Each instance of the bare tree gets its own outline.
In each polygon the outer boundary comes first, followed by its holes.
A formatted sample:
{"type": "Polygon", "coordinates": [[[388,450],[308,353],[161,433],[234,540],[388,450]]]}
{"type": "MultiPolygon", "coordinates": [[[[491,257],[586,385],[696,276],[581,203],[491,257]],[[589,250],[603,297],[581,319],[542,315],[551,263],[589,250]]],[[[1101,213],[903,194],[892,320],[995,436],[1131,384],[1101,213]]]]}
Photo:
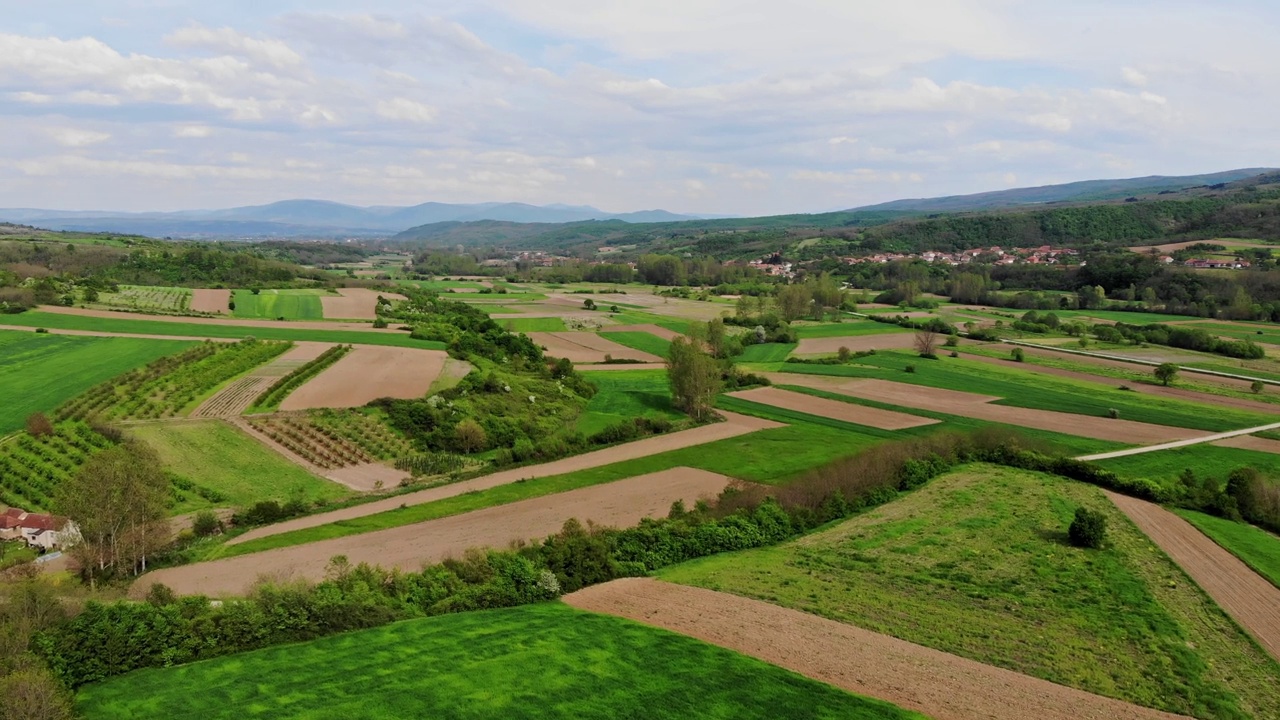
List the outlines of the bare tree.
{"type": "Polygon", "coordinates": [[[935,351],[938,344],[939,334],[934,330],[926,328],[917,330],[915,334],[915,347],[920,356],[930,358],[935,357],[935,351]]]}

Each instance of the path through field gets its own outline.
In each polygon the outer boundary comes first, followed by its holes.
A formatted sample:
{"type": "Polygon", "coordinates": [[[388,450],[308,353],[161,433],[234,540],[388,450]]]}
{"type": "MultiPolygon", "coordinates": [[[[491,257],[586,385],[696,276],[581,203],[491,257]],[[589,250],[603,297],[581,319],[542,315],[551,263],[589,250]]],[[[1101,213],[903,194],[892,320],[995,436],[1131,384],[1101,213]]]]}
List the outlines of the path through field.
{"type": "Polygon", "coordinates": [[[256,529],[231,540],[229,545],[277,534],[393,510],[402,506],[416,505],[508,484],[522,480],[546,477],[593,468],[703,444],[766,429],[782,427],[779,423],[729,412],[720,411],[727,421],[640,440],[547,463],[502,471],[473,479],[320,514],[312,515],[256,529]]]}
{"type": "Polygon", "coordinates": [[[1261,646],[1276,659],[1280,661],[1280,590],[1233,555],[1180,517],[1152,503],[1106,491],[1108,496],[1138,527],[1197,583],[1221,608],[1258,641],[1261,646]]]}
{"type": "Polygon", "coordinates": [[[423,397],[442,370],[447,354],[442,351],[371,345],[356,345],[353,349],[332,365],[291,393],[280,405],[281,411],[287,411],[317,408],[343,408],[363,406],[373,400],[385,397],[412,399],[423,397]]]}
{"type": "Polygon", "coordinates": [[[225,559],[149,572],[133,584],[131,595],[143,596],[154,582],[162,582],[181,595],[233,596],[242,594],[260,577],[280,581],[304,577],[315,582],[324,578],[326,565],[334,555],[345,555],[353,564],[362,562],[412,571],[450,557],[460,557],[468,548],[504,548],[515,542],[545,537],[559,531],[565,521],[575,517],[585,525],[589,520],[601,525],[628,527],[645,518],[665,515],[674,501],[681,500],[691,506],[697,499],[717,495],[730,480],[725,476],[689,468],[673,469],[406,526],[225,559]]]}
{"type": "Polygon", "coordinates": [[[318,357],[332,345],[324,343],[308,342],[297,342],[292,349],[268,363],[259,367],[227,386],[204,402],[191,413],[192,418],[213,417],[237,417],[277,380],[297,368],[318,357]]]}
{"type": "Polygon", "coordinates": [[[1069,688],[809,614],[734,595],[642,578],[630,578],[590,587],[564,597],[566,604],[585,610],[615,615],[686,635],[740,652],[832,685],[924,713],[937,720],[1170,720],[1181,717],[1069,688]]]}
{"type": "Polygon", "coordinates": [[[1208,437],[1210,433],[1182,428],[1069,413],[990,404],[999,398],[969,393],[874,379],[855,379],[786,373],[765,373],[774,384],[811,387],[883,403],[1080,436],[1139,445],[1208,437]]]}
{"type": "Polygon", "coordinates": [[[1178,448],[1198,444],[1224,441],[1261,432],[1280,429],[1280,423],[1273,423],[1267,425],[1198,437],[1190,439],[1180,440],[1155,445],[1084,456],[1075,459],[1084,461],[1095,461],[1178,448]]]}
{"type": "Polygon", "coordinates": [[[728,396],[776,407],[886,430],[896,430],[938,424],[939,420],[845,402],[827,399],[772,387],[762,387],[750,390],[731,392],[728,396]]]}

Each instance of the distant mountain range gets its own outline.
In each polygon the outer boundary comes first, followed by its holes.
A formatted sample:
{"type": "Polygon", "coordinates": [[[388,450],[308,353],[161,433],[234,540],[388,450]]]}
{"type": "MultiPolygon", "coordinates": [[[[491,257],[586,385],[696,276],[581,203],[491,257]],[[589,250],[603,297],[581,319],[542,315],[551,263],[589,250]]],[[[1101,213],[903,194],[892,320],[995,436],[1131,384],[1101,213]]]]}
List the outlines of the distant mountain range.
{"type": "Polygon", "coordinates": [[[178,238],[351,237],[376,237],[394,234],[411,227],[443,222],[500,221],[522,223],[556,224],[592,220],[618,220],[630,223],[672,222],[699,219],[703,216],[681,215],[662,210],[610,213],[588,206],[551,205],[539,206],[520,203],[453,204],[430,202],[408,207],[383,206],[361,207],[317,200],[287,200],[266,205],[202,211],[131,213],[103,211],[63,211],[23,208],[0,209],[0,221],[32,225],[53,230],[104,232],[178,238]]]}
{"type": "Polygon", "coordinates": [[[738,225],[759,227],[821,224],[864,225],[922,215],[1026,207],[1056,203],[1077,203],[1120,200],[1133,196],[1150,196],[1228,183],[1277,172],[1266,168],[1248,168],[1202,175],[1099,180],[926,199],[905,199],[833,213],[746,218],[708,215],[682,215],[662,210],[610,213],[589,206],[551,205],[539,206],[520,203],[453,204],[430,202],[408,207],[384,206],[361,207],[319,200],[291,200],[262,205],[217,210],[138,213],[99,211],[62,211],[20,208],[0,210],[0,221],[51,229],[197,239],[220,238],[224,239],[390,237],[403,241],[433,239],[444,240],[460,232],[476,243],[487,239],[499,243],[554,231],[557,226],[590,221],[617,221],[632,225],[655,223],[709,223],[708,227],[738,225]]]}

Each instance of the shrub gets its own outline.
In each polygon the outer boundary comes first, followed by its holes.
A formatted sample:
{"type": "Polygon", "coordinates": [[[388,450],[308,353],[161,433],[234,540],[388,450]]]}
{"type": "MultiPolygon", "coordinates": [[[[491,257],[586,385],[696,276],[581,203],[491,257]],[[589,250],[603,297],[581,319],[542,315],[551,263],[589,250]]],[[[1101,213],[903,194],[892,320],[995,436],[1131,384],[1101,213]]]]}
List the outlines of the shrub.
{"type": "Polygon", "coordinates": [[[1254,380],[1250,387],[1251,391],[1255,394],[1259,394],[1263,392],[1265,385],[1261,380],[1254,380]]]}
{"type": "Polygon", "coordinates": [[[26,431],[31,435],[35,437],[51,436],[55,433],[55,429],[52,423],[44,413],[40,412],[36,412],[28,416],[26,420],[26,431]]]}
{"type": "Polygon", "coordinates": [[[847,362],[852,358],[852,354],[849,348],[841,345],[837,352],[837,358],[842,364],[847,362]]]}
{"type": "Polygon", "coordinates": [[[48,334],[49,330],[45,328],[40,327],[35,329],[35,333],[40,334],[48,334]]]}
{"type": "Polygon", "coordinates": [[[1178,366],[1173,363],[1164,363],[1155,368],[1154,373],[1155,378],[1160,381],[1162,385],[1167,386],[1171,384],[1176,378],[1178,373],[1178,366]]]}
{"type": "Polygon", "coordinates": [[[1068,529],[1068,536],[1072,544],[1078,547],[1090,549],[1099,549],[1105,546],[1106,540],[1106,518],[1102,513],[1081,507],[1076,510],[1074,518],[1068,529]]]}
{"type": "Polygon", "coordinates": [[[949,353],[949,357],[955,358],[959,358],[959,353],[955,351],[953,351],[949,353]]]}
{"type": "Polygon", "coordinates": [[[914,374],[916,371],[915,365],[906,365],[904,369],[905,372],[914,374]]]}
{"type": "Polygon", "coordinates": [[[381,317],[377,317],[373,322],[373,327],[376,329],[384,329],[388,327],[388,323],[385,319],[381,317]]]}
{"type": "Polygon", "coordinates": [[[1120,411],[1115,408],[1110,408],[1108,411],[1108,417],[1112,419],[1120,419],[1120,411]]]}
{"type": "Polygon", "coordinates": [[[223,525],[221,521],[215,513],[209,510],[205,510],[197,513],[193,519],[192,532],[198,537],[207,537],[218,533],[222,531],[223,525]]]}
{"type": "Polygon", "coordinates": [[[1012,359],[1016,362],[1024,362],[1025,356],[1024,350],[1020,347],[1015,347],[1011,352],[1012,359]]]}

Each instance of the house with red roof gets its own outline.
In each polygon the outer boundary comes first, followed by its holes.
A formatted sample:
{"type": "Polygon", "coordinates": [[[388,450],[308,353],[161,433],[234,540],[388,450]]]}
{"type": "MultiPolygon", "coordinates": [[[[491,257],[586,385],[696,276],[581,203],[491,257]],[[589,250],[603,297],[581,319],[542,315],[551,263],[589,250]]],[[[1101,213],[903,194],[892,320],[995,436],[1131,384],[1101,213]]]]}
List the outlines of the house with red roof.
{"type": "Polygon", "coordinates": [[[0,540],[23,540],[30,546],[46,550],[59,549],[74,543],[79,536],[77,527],[68,518],[49,514],[32,513],[16,508],[7,508],[0,516],[0,540]]]}

